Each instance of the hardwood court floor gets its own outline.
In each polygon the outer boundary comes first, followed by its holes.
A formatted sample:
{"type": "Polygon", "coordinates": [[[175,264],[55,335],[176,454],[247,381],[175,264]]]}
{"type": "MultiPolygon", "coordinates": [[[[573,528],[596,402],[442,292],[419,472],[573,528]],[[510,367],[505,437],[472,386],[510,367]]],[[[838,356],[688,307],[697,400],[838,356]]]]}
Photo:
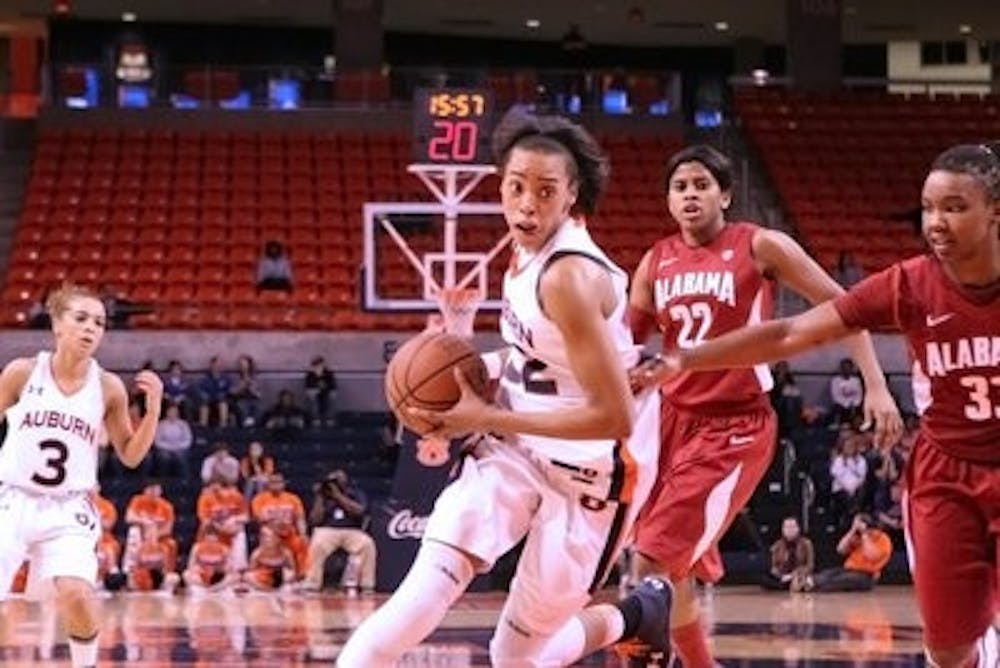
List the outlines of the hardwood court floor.
{"type": "MultiPolygon", "coordinates": [[[[339,595],[306,597],[290,594],[227,595],[219,598],[125,594],[103,600],[104,623],[101,636],[101,667],[164,668],[172,666],[261,667],[331,665],[350,630],[383,599],[352,599],[339,595]]],[[[716,657],[726,666],[923,666],[918,619],[910,588],[886,586],[870,593],[797,595],[766,593],[747,587],[719,587],[704,596],[704,609],[711,626],[716,657]]],[[[454,668],[488,665],[487,642],[503,599],[498,594],[470,594],[463,598],[428,642],[406,656],[401,666],[454,668]]],[[[0,664],[4,667],[39,666],[68,667],[67,650],[60,637],[53,643],[51,622],[45,621],[39,605],[19,599],[0,604],[0,664]]],[[[618,658],[604,653],[578,665],[619,667],[618,658]]]]}

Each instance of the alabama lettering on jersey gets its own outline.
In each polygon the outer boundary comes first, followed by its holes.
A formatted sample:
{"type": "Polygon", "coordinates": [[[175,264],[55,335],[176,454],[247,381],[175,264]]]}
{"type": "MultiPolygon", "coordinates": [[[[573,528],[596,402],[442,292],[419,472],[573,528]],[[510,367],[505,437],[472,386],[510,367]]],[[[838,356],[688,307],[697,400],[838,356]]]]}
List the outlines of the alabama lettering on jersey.
{"type": "Polygon", "coordinates": [[[905,334],[914,364],[914,392],[921,415],[921,433],[936,446],[957,458],[993,463],[1000,463],[1000,285],[977,292],[961,286],[948,277],[936,256],[926,255],[907,260],[869,277],[833,302],[845,324],[853,328],[894,328],[905,334]]]}
{"type": "MultiPolygon", "coordinates": [[[[658,324],[663,334],[664,350],[688,349],[733,330],[769,319],[773,309],[773,281],[762,276],[753,257],[752,241],[758,227],[750,223],[727,223],[720,234],[711,242],[702,246],[687,246],[679,232],[657,242],[652,249],[648,272],[658,324]]],[[[751,369],[734,369],[680,373],[663,386],[663,398],[672,405],[700,412],[720,413],[758,404],[774,384],[767,365],[758,365],[751,369]]]]}
{"type": "MultiPolygon", "coordinates": [[[[543,273],[553,260],[569,254],[584,256],[607,268],[617,299],[616,307],[606,320],[611,339],[626,369],[638,363],[638,352],[624,318],[627,301],[628,275],[614,264],[594,242],[584,224],[569,220],[564,223],[542,249],[532,255],[516,247],[511,266],[504,276],[501,336],[512,349],[500,380],[500,403],[515,411],[542,411],[580,405],[587,400],[570,366],[561,332],[545,313],[538,297],[539,282],[543,273]]],[[[574,441],[572,449],[567,449],[565,440],[529,435],[517,435],[522,443],[562,461],[588,462],[607,457],[613,445],[610,441],[574,441]]]]}
{"type": "Polygon", "coordinates": [[[50,352],[40,352],[30,375],[17,402],[6,411],[8,432],[0,453],[0,482],[42,493],[63,493],[89,490],[95,488],[99,438],[106,408],[101,382],[101,367],[92,359],[86,379],[80,389],[71,395],[64,394],[53,379],[50,352]]]}

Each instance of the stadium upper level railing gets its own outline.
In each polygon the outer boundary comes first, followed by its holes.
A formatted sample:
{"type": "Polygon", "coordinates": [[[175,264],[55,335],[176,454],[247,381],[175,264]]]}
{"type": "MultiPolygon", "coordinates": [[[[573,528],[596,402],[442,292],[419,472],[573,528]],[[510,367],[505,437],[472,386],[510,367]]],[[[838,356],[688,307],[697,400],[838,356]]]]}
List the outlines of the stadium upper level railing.
{"type": "Polygon", "coordinates": [[[681,75],[674,71],[526,69],[468,69],[425,67],[406,67],[359,71],[280,66],[244,67],[214,65],[159,68],[143,60],[114,66],[104,63],[55,63],[49,68],[49,100],[53,105],[80,108],[107,107],[137,108],[160,107],[188,109],[211,108],[288,110],[331,107],[380,109],[405,108],[411,103],[415,89],[426,87],[484,88],[493,91],[500,110],[518,102],[565,113],[602,113],[606,114],[668,116],[681,109],[681,75]]]}

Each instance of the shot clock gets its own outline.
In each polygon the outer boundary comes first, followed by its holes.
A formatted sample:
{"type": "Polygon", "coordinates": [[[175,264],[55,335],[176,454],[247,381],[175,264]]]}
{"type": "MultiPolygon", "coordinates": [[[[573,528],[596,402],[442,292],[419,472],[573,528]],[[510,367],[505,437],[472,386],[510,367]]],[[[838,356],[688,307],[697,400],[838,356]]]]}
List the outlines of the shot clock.
{"type": "Polygon", "coordinates": [[[492,91],[477,89],[439,88],[420,88],[415,92],[413,130],[413,162],[425,164],[468,165],[491,164],[490,141],[493,124],[493,96],[492,91]]]}

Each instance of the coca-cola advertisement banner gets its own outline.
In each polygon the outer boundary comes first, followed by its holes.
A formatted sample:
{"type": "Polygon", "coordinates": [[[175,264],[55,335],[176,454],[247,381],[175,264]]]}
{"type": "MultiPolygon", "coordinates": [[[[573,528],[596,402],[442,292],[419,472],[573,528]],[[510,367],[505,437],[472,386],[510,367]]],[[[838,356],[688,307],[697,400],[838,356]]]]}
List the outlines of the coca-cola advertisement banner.
{"type": "MultiPolygon", "coordinates": [[[[399,500],[390,498],[386,502],[376,505],[372,510],[372,522],[369,530],[373,533],[377,545],[378,557],[376,576],[376,589],[380,592],[393,592],[403,579],[415,557],[421,541],[433,503],[421,508],[414,508],[399,500]]],[[[492,588],[492,578],[488,575],[476,577],[468,591],[484,591],[492,588]]]]}
{"type": "Polygon", "coordinates": [[[402,500],[390,499],[372,509],[370,530],[373,534],[377,545],[378,559],[376,573],[377,578],[376,589],[381,592],[390,592],[395,591],[416,555],[432,505],[415,509],[402,500]]]}

